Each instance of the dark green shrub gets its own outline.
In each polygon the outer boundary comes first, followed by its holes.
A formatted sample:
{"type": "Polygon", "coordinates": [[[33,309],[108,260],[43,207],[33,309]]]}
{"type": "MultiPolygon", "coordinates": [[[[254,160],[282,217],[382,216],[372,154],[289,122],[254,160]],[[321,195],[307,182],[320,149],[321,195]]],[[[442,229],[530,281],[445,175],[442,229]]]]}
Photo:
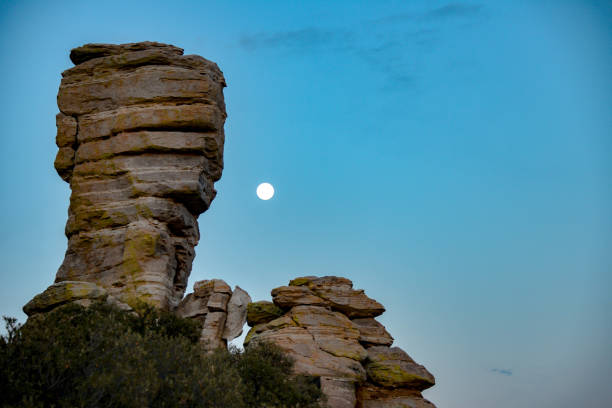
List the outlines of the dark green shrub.
{"type": "Polygon", "coordinates": [[[319,407],[317,401],[321,396],[320,387],[317,379],[304,376],[291,376],[293,363],[277,346],[267,343],[251,344],[240,356],[235,363],[245,388],[244,397],[247,407],[305,407],[311,408],[319,407]]]}
{"type": "Polygon", "coordinates": [[[264,344],[252,347],[245,352],[221,350],[211,354],[204,353],[197,341],[200,329],[196,323],[147,307],[138,308],[139,316],[135,316],[99,303],[88,308],[75,305],[63,306],[49,313],[31,318],[24,326],[19,326],[14,319],[5,318],[7,335],[0,337],[0,407],[200,407],[209,408],[286,407],[315,408],[321,394],[316,384],[306,378],[289,376],[292,364],[277,347],[264,344]]]}

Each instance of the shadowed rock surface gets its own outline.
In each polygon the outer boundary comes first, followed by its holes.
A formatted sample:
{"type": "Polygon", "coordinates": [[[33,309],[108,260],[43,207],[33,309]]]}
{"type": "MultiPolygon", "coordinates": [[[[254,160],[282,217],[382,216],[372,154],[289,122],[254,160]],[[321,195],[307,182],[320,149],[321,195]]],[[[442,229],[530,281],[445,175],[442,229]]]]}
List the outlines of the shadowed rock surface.
{"type": "Polygon", "coordinates": [[[203,327],[200,340],[205,349],[210,350],[227,347],[227,343],[240,335],[247,320],[247,305],[252,301],[247,292],[237,286],[233,291],[225,281],[217,279],[199,281],[194,283],[194,292],[187,295],[181,302],[175,311],[178,316],[198,320],[202,323],[203,327]]]}
{"type": "Polygon", "coordinates": [[[365,295],[364,291],[354,289],[351,281],[345,278],[331,276],[321,277],[308,276],[294,279],[288,285],[276,288],[271,291],[273,303],[262,301],[249,304],[247,322],[252,327],[245,340],[245,346],[260,341],[273,342],[285,350],[295,361],[294,369],[298,373],[320,377],[322,391],[326,395],[328,408],[435,408],[433,404],[422,398],[421,391],[435,385],[434,377],[400,348],[391,346],[393,338],[375,318],[386,310],[381,304],[365,295]]]}
{"type": "MultiPolygon", "coordinates": [[[[121,45],[89,44],[72,50],[70,57],[76,66],[64,72],[58,95],[57,135],[56,140],[59,150],[54,164],[59,175],[70,184],[72,190],[66,230],[68,249],[56,276],[56,282],[77,281],[94,283],[122,302],[130,304],[140,300],[165,309],[174,309],[183,297],[199,237],[197,217],[208,208],[215,195],[214,182],[220,178],[223,166],[224,123],[226,115],[223,94],[224,76],[215,63],[194,55],[183,55],[183,49],[165,44],[145,42],[121,45]]],[[[222,310],[228,300],[220,294],[209,302],[209,308],[222,310]]]]}

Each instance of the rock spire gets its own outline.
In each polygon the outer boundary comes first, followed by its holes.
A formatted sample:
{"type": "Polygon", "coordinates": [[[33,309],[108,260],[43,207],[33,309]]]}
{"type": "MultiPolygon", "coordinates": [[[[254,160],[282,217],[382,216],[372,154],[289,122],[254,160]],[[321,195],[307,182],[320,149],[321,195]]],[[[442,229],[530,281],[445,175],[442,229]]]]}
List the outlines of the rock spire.
{"type": "Polygon", "coordinates": [[[223,167],[224,123],[226,117],[223,90],[226,81],[216,64],[196,55],[183,55],[183,49],[150,41],[123,45],[89,44],[73,49],[69,56],[76,66],[64,71],[57,99],[60,112],[57,116],[57,155],[54,168],[72,189],[65,232],[68,239],[68,249],[56,276],[55,282],[91,282],[105,289],[110,295],[127,304],[140,300],[162,308],[174,309],[183,297],[199,237],[197,217],[208,208],[215,195],[214,182],[220,179],[223,167]]]}

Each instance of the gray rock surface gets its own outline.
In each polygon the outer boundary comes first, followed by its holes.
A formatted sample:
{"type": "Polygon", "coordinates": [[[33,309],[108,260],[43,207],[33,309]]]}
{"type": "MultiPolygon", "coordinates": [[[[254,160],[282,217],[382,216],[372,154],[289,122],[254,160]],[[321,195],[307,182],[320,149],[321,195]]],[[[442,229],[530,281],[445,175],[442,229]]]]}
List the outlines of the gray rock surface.
{"type": "Polygon", "coordinates": [[[247,320],[247,306],[252,300],[248,293],[237,285],[232,294],[228,304],[227,317],[224,330],[222,337],[227,341],[230,341],[238,337],[242,334],[244,326],[247,320]]]}
{"type": "Polygon", "coordinates": [[[227,283],[219,279],[213,279],[194,282],[194,292],[187,295],[177,307],[175,313],[181,317],[189,318],[197,320],[203,324],[200,340],[206,350],[210,350],[227,347],[227,343],[240,335],[246,322],[247,306],[251,301],[250,295],[238,286],[232,291],[227,283]]]}

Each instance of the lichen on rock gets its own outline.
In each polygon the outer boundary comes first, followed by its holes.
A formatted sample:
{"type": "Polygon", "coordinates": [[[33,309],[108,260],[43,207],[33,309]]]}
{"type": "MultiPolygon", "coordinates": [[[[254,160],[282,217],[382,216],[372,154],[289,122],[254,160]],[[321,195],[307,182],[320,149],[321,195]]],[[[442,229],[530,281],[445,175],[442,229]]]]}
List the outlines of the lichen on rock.
{"type": "Polygon", "coordinates": [[[224,123],[226,115],[223,94],[225,79],[215,63],[194,55],[184,55],[181,48],[161,43],[143,42],[130,44],[87,44],[71,51],[70,56],[76,66],[64,72],[58,95],[59,113],[56,118],[58,151],[55,166],[60,176],[69,183],[72,191],[67,225],[68,249],[56,276],[56,282],[69,281],[91,282],[103,288],[122,302],[131,303],[142,301],[164,309],[174,309],[183,297],[199,237],[197,217],[209,207],[216,194],[214,183],[220,178],[223,167],[224,123]]]}
{"type": "Polygon", "coordinates": [[[322,391],[326,397],[328,408],[390,408],[395,407],[434,408],[433,404],[422,398],[421,391],[435,384],[434,377],[422,366],[416,363],[402,349],[389,347],[393,342],[393,338],[375,318],[386,310],[379,302],[368,297],[363,290],[354,289],[350,279],[332,276],[319,277],[307,276],[291,280],[288,286],[282,286],[271,290],[273,303],[261,301],[250,304],[251,316],[247,321],[251,328],[245,340],[245,346],[262,341],[275,343],[287,352],[295,361],[295,373],[320,377],[322,391]],[[274,313],[267,312],[274,307],[274,313]]]}

